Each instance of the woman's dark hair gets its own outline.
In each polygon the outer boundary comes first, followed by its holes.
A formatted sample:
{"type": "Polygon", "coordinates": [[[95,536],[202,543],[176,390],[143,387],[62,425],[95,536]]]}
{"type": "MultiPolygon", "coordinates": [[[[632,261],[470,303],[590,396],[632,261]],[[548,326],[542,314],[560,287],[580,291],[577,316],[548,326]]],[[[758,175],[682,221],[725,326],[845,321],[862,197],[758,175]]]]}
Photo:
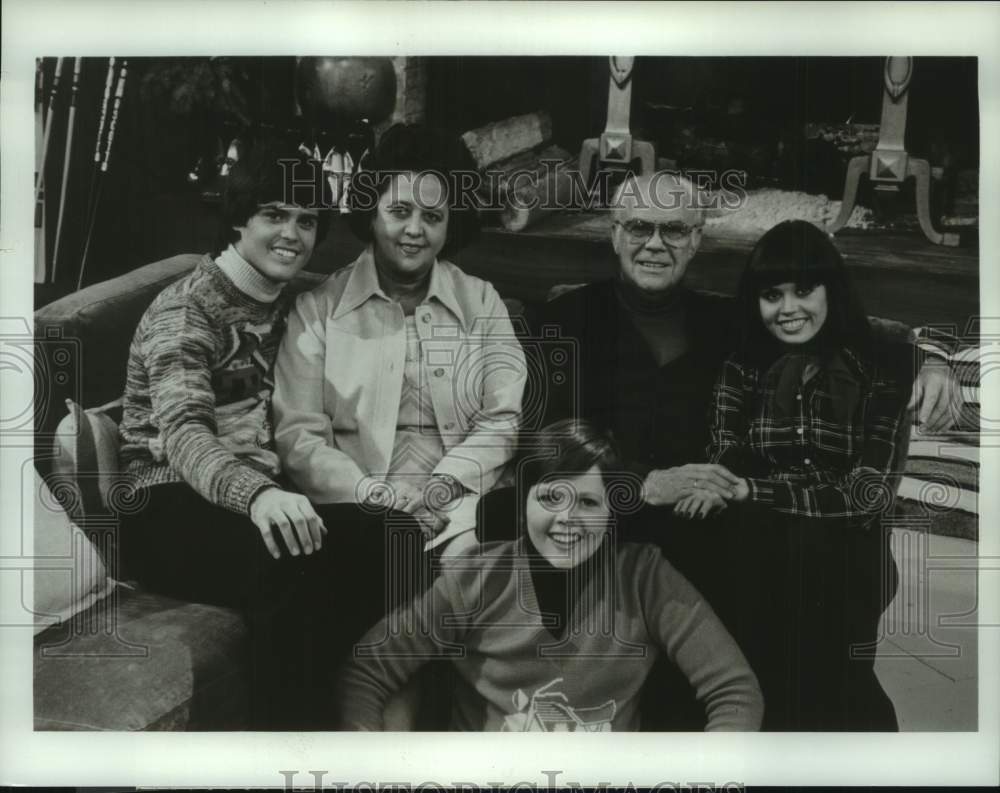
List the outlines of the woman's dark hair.
{"type": "Polygon", "coordinates": [[[324,238],[329,228],[328,189],[320,161],[303,153],[295,146],[274,141],[261,142],[253,147],[249,154],[235,164],[226,180],[223,201],[223,235],[227,244],[239,240],[239,233],[233,227],[245,226],[262,204],[277,201],[316,209],[318,214],[316,240],[317,246],[324,238]]]}
{"type": "Polygon", "coordinates": [[[828,313],[824,325],[809,346],[822,355],[845,346],[864,358],[870,357],[872,343],[870,326],[865,310],[841,255],[828,235],[811,223],[803,220],[787,220],[773,227],[758,240],[751,252],[738,286],[737,297],[741,336],[741,352],[750,360],[765,363],[779,355],[783,346],[765,327],[760,316],[759,297],[761,290],[789,281],[801,286],[825,285],[827,294],[828,313]]]}
{"type": "Polygon", "coordinates": [[[479,222],[473,195],[467,189],[460,173],[476,174],[476,166],[466,147],[458,137],[425,126],[397,124],[386,131],[379,140],[373,152],[362,160],[362,166],[354,176],[348,198],[349,215],[348,222],[354,234],[362,241],[371,242],[373,238],[373,224],[379,199],[388,187],[392,177],[401,173],[433,172],[442,179],[448,192],[449,214],[447,236],[440,255],[446,258],[478,238],[479,222]]]}
{"type": "Polygon", "coordinates": [[[554,475],[573,476],[583,474],[596,465],[600,470],[606,487],[622,475],[623,463],[619,449],[611,433],[600,429],[590,422],[583,420],[566,419],[552,423],[537,433],[533,433],[529,443],[522,442],[521,463],[519,469],[520,481],[525,490],[554,475]]]}

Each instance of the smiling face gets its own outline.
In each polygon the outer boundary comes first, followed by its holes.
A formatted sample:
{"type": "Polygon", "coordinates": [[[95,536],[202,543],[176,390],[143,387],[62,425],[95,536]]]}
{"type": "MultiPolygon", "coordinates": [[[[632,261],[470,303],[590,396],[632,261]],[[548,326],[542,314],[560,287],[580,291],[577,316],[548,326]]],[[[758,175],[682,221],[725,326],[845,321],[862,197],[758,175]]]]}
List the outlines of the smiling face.
{"type": "Polygon", "coordinates": [[[295,276],[308,262],[315,244],[318,221],[316,210],[305,209],[293,204],[272,202],[263,205],[247,220],[246,225],[233,227],[241,236],[233,245],[240,256],[266,278],[275,283],[285,283],[292,280],[295,276]]]}
{"type": "Polygon", "coordinates": [[[761,289],[758,296],[761,319],[766,329],[779,341],[789,344],[803,344],[813,339],[822,328],[828,314],[827,291],[825,285],[808,285],[786,282],[761,289]]]}
{"type": "Polygon", "coordinates": [[[666,174],[655,174],[649,179],[635,179],[619,193],[615,224],[612,235],[612,243],[619,260],[621,277],[626,284],[638,290],[647,298],[665,297],[680,284],[691,260],[697,252],[701,239],[702,213],[694,208],[689,185],[666,174]],[[683,226],[690,228],[690,233],[665,242],[657,229],[643,241],[629,230],[638,223],[683,226]]]}
{"type": "Polygon", "coordinates": [[[418,282],[428,274],[438,254],[446,243],[449,212],[445,185],[437,175],[429,173],[417,174],[405,173],[394,176],[379,199],[373,224],[373,236],[375,263],[379,271],[394,281],[407,284],[418,282]]]}
{"type": "Polygon", "coordinates": [[[526,508],[527,534],[535,549],[555,567],[562,569],[573,568],[590,558],[601,544],[607,531],[610,514],[606,501],[604,482],[599,467],[595,466],[580,476],[546,480],[532,487],[528,494],[526,508]]]}

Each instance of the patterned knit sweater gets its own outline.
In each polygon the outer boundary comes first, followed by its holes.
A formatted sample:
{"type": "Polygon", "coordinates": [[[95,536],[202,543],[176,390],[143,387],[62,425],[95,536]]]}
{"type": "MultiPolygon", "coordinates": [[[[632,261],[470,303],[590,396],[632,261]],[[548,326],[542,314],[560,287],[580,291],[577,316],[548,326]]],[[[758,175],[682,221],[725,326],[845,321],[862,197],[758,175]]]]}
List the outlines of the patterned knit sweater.
{"type": "Polygon", "coordinates": [[[452,729],[468,731],[634,731],[639,727],[638,695],[658,655],[663,652],[688,679],[707,712],[707,730],[759,730],[764,706],[758,683],[739,648],[700,595],[652,545],[605,542],[587,564],[592,568],[581,579],[567,630],[557,639],[547,629],[530,571],[533,562],[522,540],[495,544],[452,558],[427,594],[410,607],[383,620],[366,635],[344,671],[338,696],[342,729],[382,730],[385,704],[430,658],[449,658],[459,675],[453,700],[452,729]]]}
{"type": "Polygon", "coordinates": [[[123,417],[120,429],[122,462],[135,487],[185,481],[210,502],[235,512],[247,513],[252,499],[261,489],[275,485],[272,478],[281,470],[273,445],[271,418],[272,370],[290,301],[284,294],[268,293],[268,285],[252,281],[261,277],[230,248],[217,261],[206,255],[190,275],[165,289],[154,301],[139,322],[130,348],[123,417]]]}

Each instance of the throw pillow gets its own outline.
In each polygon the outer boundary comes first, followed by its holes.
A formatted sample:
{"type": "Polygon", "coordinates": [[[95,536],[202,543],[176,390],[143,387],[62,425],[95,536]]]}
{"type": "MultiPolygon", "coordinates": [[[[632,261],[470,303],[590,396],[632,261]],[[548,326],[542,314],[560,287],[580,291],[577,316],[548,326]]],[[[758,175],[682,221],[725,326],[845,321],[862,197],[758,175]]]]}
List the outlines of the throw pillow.
{"type": "Polygon", "coordinates": [[[119,476],[118,445],[118,425],[108,412],[121,405],[121,399],[94,409],[84,409],[72,400],[66,399],[67,414],[58,425],[54,440],[53,481],[61,483],[60,493],[69,492],[73,497],[70,504],[64,504],[73,519],[79,521],[86,517],[108,512],[111,490],[119,476]]]}
{"type": "Polygon", "coordinates": [[[105,597],[112,591],[114,583],[108,576],[101,556],[82,530],[73,523],[36,470],[34,493],[33,613],[34,617],[34,631],[36,635],[53,624],[67,620],[105,597]]]}

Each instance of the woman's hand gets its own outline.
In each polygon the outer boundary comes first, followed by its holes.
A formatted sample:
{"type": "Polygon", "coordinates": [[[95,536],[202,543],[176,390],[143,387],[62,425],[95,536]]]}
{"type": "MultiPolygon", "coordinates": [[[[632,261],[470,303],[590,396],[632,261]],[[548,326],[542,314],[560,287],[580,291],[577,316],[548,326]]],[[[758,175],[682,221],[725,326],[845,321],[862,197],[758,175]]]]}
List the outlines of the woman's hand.
{"type": "Polygon", "coordinates": [[[421,488],[404,479],[396,479],[388,484],[392,494],[391,507],[414,517],[418,522],[428,538],[433,538],[447,527],[449,519],[446,503],[441,503],[442,490],[433,477],[421,488]]]}
{"type": "Polygon", "coordinates": [[[423,508],[413,513],[413,516],[419,523],[424,533],[428,539],[432,539],[442,532],[448,526],[449,520],[448,515],[425,508],[423,508]]]}
{"type": "Polygon", "coordinates": [[[309,501],[305,496],[283,490],[277,487],[267,487],[257,493],[250,504],[249,517],[258,528],[267,549],[275,559],[281,558],[281,551],[274,535],[275,527],[279,531],[286,547],[293,557],[303,553],[307,555],[322,548],[322,537],[327,533],[327,529],[309,501]]]}
{"type": "Polygon", "coordinates": [[[750,492],[749,485],[746,479],[740,479],[734,490],[734,498],[731,500],[738,503],[746,501],[749,497],[750,492]]]}
{"type": "Polygon", "coordinates": [[[726,501],[719,495],[704,489],[697,489],[696,491],[682,498],[675,506],[674,511],[675,515],[692,519],[703,519],[710,515],[721,511],[726,508],[726,501]]]}
{"type": "Polygon", "coordinates": [[[393,493],[391,508],[412,515],[425,508],[423,489],[404,479],[395,479],[389,483],[393,493]]]}

